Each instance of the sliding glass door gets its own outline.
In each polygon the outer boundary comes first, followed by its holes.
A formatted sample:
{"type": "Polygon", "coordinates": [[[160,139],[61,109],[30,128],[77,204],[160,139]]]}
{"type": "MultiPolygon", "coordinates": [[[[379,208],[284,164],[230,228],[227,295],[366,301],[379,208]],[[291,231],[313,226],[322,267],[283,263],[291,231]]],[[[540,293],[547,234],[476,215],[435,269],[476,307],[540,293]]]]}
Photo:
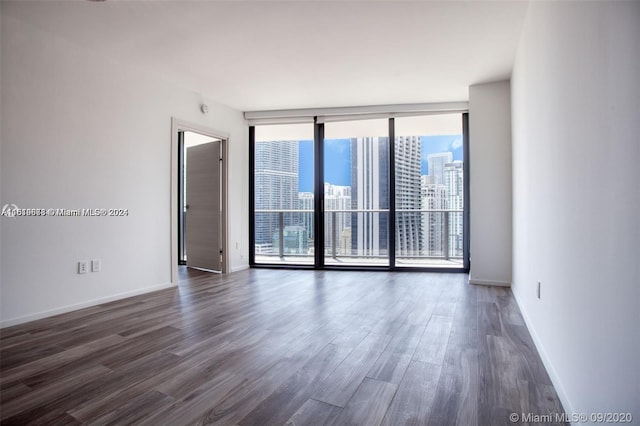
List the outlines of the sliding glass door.
{"type": "Polygon", "coordinates": [[[389,153],[388,120],[384,119],[324,123],[324,225],[325,233],[324,244],[324,265],[345,266],[389,266],[389,153]]]}
{"type": "Polygon", "coordinates": [[[255,128],[252,156],[253,180],[253,260],[255,264],[277,264],[314,265],[314,195],[313,191],[314,173],[314,129],[312,123],[308,124],[279,126],[260,126],[255,128]]]}
{"type": "Polygon", "coordinates": [[[249,262],[253,265],[291,265],[321,268],[361,268],[447,270],[467,270],[467,196],[465,152],[465,113],[340,121],[340,117],[306,124],[257,126],[251,128],[251,198],[252,208],[251,235],[253,251],[249,262]]]}
{"type": "Polygon", "coordinates": [[[464,177],[462,121],[459,114],[449,114],[414,117],[395,118],[395,188],[396,264],[397,268],[414,267],[463,267],[463,243],[464,177]]]}

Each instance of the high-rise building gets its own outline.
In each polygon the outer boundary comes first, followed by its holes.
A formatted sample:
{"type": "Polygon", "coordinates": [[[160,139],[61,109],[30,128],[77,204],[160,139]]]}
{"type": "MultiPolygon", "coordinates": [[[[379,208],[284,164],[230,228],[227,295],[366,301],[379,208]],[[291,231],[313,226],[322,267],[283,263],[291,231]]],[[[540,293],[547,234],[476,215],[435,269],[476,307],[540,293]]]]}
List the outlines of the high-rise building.
{"type": "Polygon", "coordinates": [[[351,186],[342,186],[325,183],[324,190],[325,228],[325,249],[327,253],[333,253],[333,248],[336,247],[336,254],[345,255],[345,250],[341,249],[341,237],[346,229],[351,229],[351,213],[343,212],[346,210],[351,210],[351,186]]]}
{"type": "MultiPolygon", "coordinates": [[[[282,237],[283,241],[282,246],[282,255],[292,254],[303,255],[309,254],[309,240],[307,230],[302,226],[288,225],[283,228],[282,237]]],[[[273,244],[274,250],[280,251],[280,233],[278,229],[273,236],[273,244]]]]}
{"type": "Polygon", "coordinates": [[[463,253],[463,175],[463,162],[458,160],[452,161],[452,152],[433,153],[427,156],[429,175],[422,177],[422,195],[423,209],[436,210],[446,210],[442,212],[432,212],[425,215],[427,222],[423,222],[423,252],[429,256],[441,256],[462,257],[463,253]]]}
{"type": "Polygon", "coordinates": [[[445,165],[452,162],[452,152],[442,152],[440,153],[429,154],[427,157],[428,167],[428,174],[434,177],[434,183],[439,184],[445,184],[445,165]]]}
{"type": "Polygon", "coordinates": [[[444,238],[445,240],[444,229],[445,211],[447,201],[445,185],[435,183],[435,176],[425,175],[421,175],[421,206],[422,210],[436,210],[422,213],[422,252],[423,256],[436,257],[444,256],[444,238]]]}
{"type": "Polygon", "coordinates": [[[351,226],[352,256],[386,256],[388,252],[388,212],[369,212],[365,210],[384,210],[389,208],[388,199],[388,145],[388,137],[365,137],[351,139],[351,204],[353,210],[360,210],[352,215],[351,226]]]}
{"type": "Polygon", "coordinates": [[[456,160],[445,165],[444,174],[445,172],[445,183],[447,195],[447,208],[450,210],[460,210],[449,212],[449,250],[451,256],[459,257],[463,256],[463,203],[464,199],[463,184],[463,161],[456,160]]]}
{"type": "Polygon", "coordinates": [[[266,245],[273,244],[274,236],[282,222],[283,227],[298,225],[299,213],[278,213],[277,210],[287,210],[298,209],[298,141],[255,141],[255,187],[260,189],[255,192],[255,240],[256,246],[260,246],[262,252],[267,253],[266,245]],[[277,212],[260,212],[260,210],[274,210],[277,212]]]}
{"type": "Polygon", "coordinates": [[[313,240],[314,236],[314,228],[313,224],[314,212],[314,194],[311,192],[298,192],[298,210],[305,210],[305,212],[300,212],[298,221],[300,225],[306,229],[309,239],[313,240]]]}
{"type": "Polygon", "coordinates": [[[421,249],[422,220],[420,211],[421,207],[421,141],[419,136],[411,136],[409,137],[397,137],[394,146],[395,161],[396,229],[396,256],[419,256],[421,249]]]}

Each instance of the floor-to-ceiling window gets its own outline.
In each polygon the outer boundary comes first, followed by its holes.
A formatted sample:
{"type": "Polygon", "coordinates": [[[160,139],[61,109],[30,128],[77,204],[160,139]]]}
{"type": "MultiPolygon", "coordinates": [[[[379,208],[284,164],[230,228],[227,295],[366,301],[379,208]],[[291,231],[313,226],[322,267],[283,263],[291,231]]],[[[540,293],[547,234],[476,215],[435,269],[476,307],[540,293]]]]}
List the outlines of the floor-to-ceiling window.
{"type": "Polygon", "coordinates": [[[463,267],[464,155],[462,123],[461,114],[441,114],[415,117],[401,117],[395,119],[395,183],[396,267],[463,267]]]}
{"type": "Polygon", "coordinates": [[[281,125],[257,125],[251,127],[252,231],[253,252],[250,259],[252,265],[294,265],[335,268],[342,267],[406,269],[410,268],[468,270],[466,204],[468,189],[465,183],[467,165],[465,161],[465,115],[458,113],[348,120],[343,117],[321,118],[314,123],[281,125]]]}
{"type": "Polygon", "coordinates": [[[362,266],[389,266],[389,152],[388,119],[371,119],[367,120],[331,122],[324,124],[323,156],[324,160],[324,261],[325,265],[362,266]]]}
{"type": "Polygon", "coordinates": [[[253,179],[254,183],[253,200],[253,255],[255,264],[313,264],[314,230],[314,132],[313,123],[305,124],[259,126],[255,128],[255,139],[253,145],[253,179]]]}

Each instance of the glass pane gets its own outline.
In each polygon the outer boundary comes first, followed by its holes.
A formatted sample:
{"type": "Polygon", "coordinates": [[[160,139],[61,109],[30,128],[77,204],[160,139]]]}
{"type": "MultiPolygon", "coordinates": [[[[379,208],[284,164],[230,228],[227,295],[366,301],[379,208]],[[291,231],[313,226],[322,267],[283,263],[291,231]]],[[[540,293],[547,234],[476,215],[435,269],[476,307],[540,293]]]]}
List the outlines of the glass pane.
{"type": "Polygon", "coordinates": [[[462,119],[461,114],[448,114],[417,117],[396,118],[395,123],[396,219],[396,267],[453,267],[458,268],[463,266],[463,148],[462,119]]]}
{"type": "Polygon", "coordinates": [[[313,139],[313,124],[308,124],[296,125],[257,126],[255,130],[255,244],[254,248],[255,262],[259,264],[313,264],[314,260],[313,184],[314,168],[313,139]]]}
{"type": "Polygon", "coordinates": [[[388,266],[388,223],[389,217],[388,194],[389,159],[388,120],[365,120],[325,124],[324,157],[324,211],[325,229],[324,242],[325,265],[362,266],[388,266]]]}

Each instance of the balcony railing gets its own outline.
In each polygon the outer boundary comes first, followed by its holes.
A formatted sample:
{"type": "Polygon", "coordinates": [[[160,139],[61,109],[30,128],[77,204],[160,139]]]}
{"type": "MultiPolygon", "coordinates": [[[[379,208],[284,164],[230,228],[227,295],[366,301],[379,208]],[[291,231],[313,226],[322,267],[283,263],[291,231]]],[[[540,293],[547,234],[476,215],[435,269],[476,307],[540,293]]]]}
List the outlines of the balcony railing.
{"type": "MultiPolygon", "coordinates": [[[[396,209],[396,263],[400,266],[452,266],[459,267],[462,263],[462,231],[463,209],[396,209]]],[[[324,248],[325,261],[330,264],[384,264],[388,256],[388,209],[348,210],[329,210],[324,212],[325,223],[324,248]],[[351,232],[359,232],[354,236],[351,232]]],[[[289,209],[269,210],[255,210],[256,228],[262,225],[271,226],[272,231],[263,229],[261,233],[270,235],[271,246],[263,239],[262,244],[256,244],[256,258],[270,264],[269,259],[279,258],[278,263],[312,263],[314,255],[313,232],[313,223],[313,210],[301,209],[289,209]],[[272,216],[267,220],[263,220],[265,215],[272,216]],[[300,238],[307,238],[306,245],[300,238]]]]}

